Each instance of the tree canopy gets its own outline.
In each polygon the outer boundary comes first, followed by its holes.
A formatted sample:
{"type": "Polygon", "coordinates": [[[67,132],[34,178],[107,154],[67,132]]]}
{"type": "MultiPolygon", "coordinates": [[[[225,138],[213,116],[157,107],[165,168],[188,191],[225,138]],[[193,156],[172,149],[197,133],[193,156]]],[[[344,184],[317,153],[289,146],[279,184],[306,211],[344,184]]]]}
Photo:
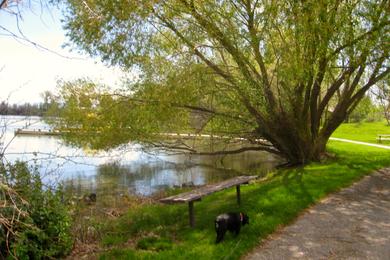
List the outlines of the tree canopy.
{"type": "Polygon", "coordinates": [[[98,57],[107,63],[138,72],[140,76],[136,83],[129,84],[125,91],[115,95],[92,88],[85,89],[82,84],[66,83],[62,97],[65,112],[69,108],[64,119],[79,115],[79,120],[67,120],[67,126],[83,127],[100,134],[82,140],[98,147],[107,147],[132,140],[149,141],[157,138],[157,134],[168,130],[182,132],[193,129],[193,119],[198,117],[196,131],[248,139],[254,149],[264,149],[282,156],[292,163],[303,163],[319,159],[332,132],[338,127],[364,96],[368,89],[386,77],[389,72],[389,1],[385,0],[309,0],[305,1],[285,0],[146,0],[142,1],[126,0],[111,1],[99,0],[66,0],[64,9],[65,17],[64,26],[71,42],[81,50],[98,57]],[[82,104],[88,98],[88,104],[82,104]]]}

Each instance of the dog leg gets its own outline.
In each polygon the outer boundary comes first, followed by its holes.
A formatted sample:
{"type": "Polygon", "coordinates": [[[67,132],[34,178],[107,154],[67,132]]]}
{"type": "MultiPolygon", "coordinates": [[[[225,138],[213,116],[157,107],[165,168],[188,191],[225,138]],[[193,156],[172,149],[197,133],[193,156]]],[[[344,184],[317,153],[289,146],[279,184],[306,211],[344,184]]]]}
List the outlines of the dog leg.
{"type": "Polygon", "coordinates": [[[240,228],[242,227],[239,226],[237,227],[236,227],[235,231],[235,235],[238,236],[240,232],[240,228]]]}
{"type": "Polygon", "coordinates": [[[221,242],[224,238],[225,231],[224,233],[221,229],[217,234],[216,243],[217,243],[221,242]]]}
{"type": "Polygon", "coordinates": [[[221,242],[224,238],[224,236],[227,230],[227,226],[225,222],[221,221],[215,221],[215,229],[217,234],[216,243],[217,243],[221,242]]]}

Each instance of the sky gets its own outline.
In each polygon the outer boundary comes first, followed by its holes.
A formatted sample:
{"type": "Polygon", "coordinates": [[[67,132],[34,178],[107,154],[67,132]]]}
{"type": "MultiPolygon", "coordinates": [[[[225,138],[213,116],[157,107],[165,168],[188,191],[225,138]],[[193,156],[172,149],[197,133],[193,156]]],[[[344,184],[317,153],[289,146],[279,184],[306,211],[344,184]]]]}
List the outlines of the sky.
{"type": "Polygon", "coordinates": [[[34,4],[33,6],[21,6],[21,14],[22,20],[19,21],[19,27],[22,33],[31,41],[44,47],[46,49],[38,48],[30,43],[18,40],[11,36],[5,29],[20,36],[15,16],[10,14],[3,10],[0,10],[0,101],[7,101],[12,104],[15,103],[21,104],[26,102],[35,103],[43,101],[40,94],[46,90],[55,91],[57,80],[61,79],[68,80],[76,79],[82,77],[87,77],[93,80],[101,82],[113,87],[119,86],[121,77],[125,75],[119,68],[109,67],[102,64],[99,60],[62,47],[67,41],[64,30],[62,29],[60,21],[62,17],[61,12],[53,7],[47,8],[43,8],[34,4]]]}

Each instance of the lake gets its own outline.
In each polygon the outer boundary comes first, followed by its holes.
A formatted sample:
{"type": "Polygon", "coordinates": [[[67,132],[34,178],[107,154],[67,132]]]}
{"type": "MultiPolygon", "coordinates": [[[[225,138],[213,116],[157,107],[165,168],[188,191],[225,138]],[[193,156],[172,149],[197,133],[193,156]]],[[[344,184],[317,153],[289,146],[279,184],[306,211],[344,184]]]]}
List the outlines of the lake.
{"type": "Polygon", "coordinates": [[[234,155],[218,156],[168,155],[162,152],[147,152],[141,144],[131,143],[109,151],[89,151],[67,145],[57,136],[14,136],[15,129],[50,130],[49,126],[39,117],[0,116],[1,129],[0,136],[0,149],[4,151],[5,159],[12,162],[17,160],[26,161],[32,166],[36,166],[46,185],[54,186],[63,183],[66,188],[71,189],[80,195],[88,192],[107,193],[112,192],[124,194],[135,194],[145,196],[149,196],[167,188],[178,187],[185,185],[202,185],[223,180],[238,175],[264,174],[280,163],[279,159],[273,155],[265,152],[246,152],[234,155]]]}

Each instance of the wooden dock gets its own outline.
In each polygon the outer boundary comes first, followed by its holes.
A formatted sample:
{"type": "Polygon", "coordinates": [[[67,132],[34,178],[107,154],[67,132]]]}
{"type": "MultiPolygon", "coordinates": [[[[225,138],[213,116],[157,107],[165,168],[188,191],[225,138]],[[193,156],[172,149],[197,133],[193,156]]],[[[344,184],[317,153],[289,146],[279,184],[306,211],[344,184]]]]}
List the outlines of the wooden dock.
{"type": "Polygon", "coordinates": [[[60,131],[52,130],[31,129],[30,129],[18,129],[14,131],[14,135],[20,135],[37,136],[58,136],[62,134],[60,131]]]}

